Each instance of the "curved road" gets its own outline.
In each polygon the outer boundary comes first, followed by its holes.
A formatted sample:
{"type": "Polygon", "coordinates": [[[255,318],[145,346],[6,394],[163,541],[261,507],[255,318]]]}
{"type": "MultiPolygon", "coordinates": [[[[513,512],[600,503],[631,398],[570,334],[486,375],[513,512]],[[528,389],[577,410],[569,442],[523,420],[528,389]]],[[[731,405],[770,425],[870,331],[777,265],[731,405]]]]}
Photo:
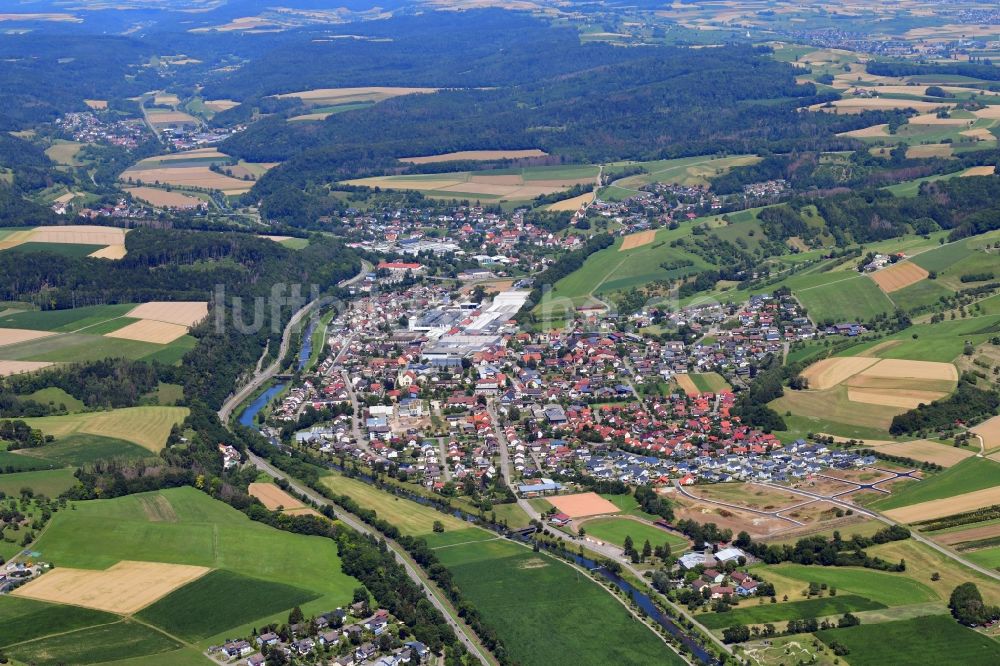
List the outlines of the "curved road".
{"type": "MultiPolygon", "coordinates": [[[[219,419],[224,425],[228,423],[233,411],[240,404],[276,374],[280,368],[280,363],[287,353],[293,329],[312,309],[317,303],[316,299],[308,303],[299,310],[293,314],[283,333],[281,343],[275,361],[265,369],[257,371],[250,381],[225,401],[218,412],[219,419]]],[[[363,259],[361,271],[357,275],[338,284],[341,287],[346,287],[359,281],[371,270],[371,264],[363,259]]]]}
{"type": "Polygon", "coordinates": [[[395,558],[405,569],[409,577],[423,589],[427,598],[442,614],[455,634],[469,652],[486,665],[496,664],[495,659],[487,658],[488,653],[477,641],[469,637],[475,635],[472,629],[456,621],[457,614],[449,602],[438,589],[409,558],[401,546],[344,509],[306,487],[302,486],[295,480],[273,467],[265,460],[248,451],[249,460],[260,470],[277,479],[286,479],[293,490],[320,505],[328,505],[334,508],[338,520],[357,532],[371,535],[379,539],[383,539],[395,558]]]}

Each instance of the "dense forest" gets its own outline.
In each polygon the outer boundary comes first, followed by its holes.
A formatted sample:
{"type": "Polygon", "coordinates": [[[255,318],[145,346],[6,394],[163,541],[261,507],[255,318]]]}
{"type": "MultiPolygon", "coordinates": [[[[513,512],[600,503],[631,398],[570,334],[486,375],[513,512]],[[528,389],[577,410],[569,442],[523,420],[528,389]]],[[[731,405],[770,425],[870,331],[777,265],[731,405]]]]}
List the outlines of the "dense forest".
{"type": "MultiPolygon", "coordinates": [[[[62,308],[111,303],[131,303],[158,300],[212,300],[217,285],[225,285],[226,326],[220,328],[207,321],[191,331],[200,343],[185,357],[183,382],[188,400],[201,400],[211,407],[218,407],[235,384],[238,374],[255,363],[269,338],[276,349],[281,327],[270,325],[271,307],[263,308],[262,329],[251,334],[240,333],[233,324],[232,304],[235,297],[252,304],[254,297],[270,297],[272,285],[301,285],[302,296],[308,296],[311,284],[328,293],[338,281],[357,272],[361,262],[354,252],[331,238],[317,238],[306,248],[296,251],[250,234],[198,232],[138,228],[126,236],[127,257],[118,261],[70,257],[46,252],[0,253],[0,273],[6,278],[0,286],[0,300],[33,302],[44,308],[62,308]]],[[[287,306],[281,316],[291,316],[287,306]]]]}
{"type": "Polygon", "coordinates": [[[951,428],[957,423],[971,425],[995,415],[1000,404],[1000,400],[995,391],[987,391],[978,388],[964,377],[959,382],[957,391],[948,397],[918,407],[893,418],[889,431],[893,436],[951,428]]]}
{"type": "Polygon", "coordinates": [[[980,59],[974,62],[926,63],[916,62],[884,61],[873,60],[867,63],[867,72],[874,75],[892,77],[938,75],[963,76],[991,81],[1000,81],[1000,68],[988,61],[980,59]]]}

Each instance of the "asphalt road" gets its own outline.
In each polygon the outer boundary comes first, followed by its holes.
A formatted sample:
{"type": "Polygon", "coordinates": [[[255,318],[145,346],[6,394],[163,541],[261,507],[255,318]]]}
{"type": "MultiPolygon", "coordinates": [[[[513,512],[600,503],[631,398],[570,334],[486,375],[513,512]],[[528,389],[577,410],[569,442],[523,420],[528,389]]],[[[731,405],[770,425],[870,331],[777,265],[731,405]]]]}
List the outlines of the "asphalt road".
{"type": "MultiPolygon", "coordinates": [[[[317,301],[311,301],[294,313],[283,333],[280,347],[275,361],[266,368],[255,373],[249,382],[225,401],[217,413],[222,424],[227,424],[234,410],[255,391],[279,372],[281,362],[288,350],[293,329],[310,311],[316,305],[317,301]]],[[[364,260],[359,274],[340,283],[339,286],[345,287],[360,281],[371,269],[371,264],[364,260]]]]}
{"type": "Polygon", "coordinates": [[[384,540],[396,559],[404,568],[408,576],[423,589],[427,598],[442,614],[448,624],[467,650],[485,665],[491,665],[497,662],[486,657],[482,648],[468,634],[472,633],[471,629],[454,621],[450,604],[432,582],[424,576],[422,571],[415,567],[405,555],[405,550],[397,543],[366,524],[356,516],[304,486],[272,466],[268,462],[248,451],[249,460],[258,469],[277,479],[286,479],[292,489],[320,505],[328,505],[334,508],[338,520],[357,532],[368,534],[384,540]]]}

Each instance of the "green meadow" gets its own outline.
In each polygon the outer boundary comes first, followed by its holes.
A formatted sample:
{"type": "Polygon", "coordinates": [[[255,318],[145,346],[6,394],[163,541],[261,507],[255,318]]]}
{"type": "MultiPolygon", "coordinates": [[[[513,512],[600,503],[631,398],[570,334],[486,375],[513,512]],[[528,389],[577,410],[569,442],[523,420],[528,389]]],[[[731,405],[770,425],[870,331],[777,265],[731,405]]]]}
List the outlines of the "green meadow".
{"type": "Polygon", "coordinates": [[[299,602],[306,616],[331,610],[347,602],[358,582],[342,573],[336,545],[331,539],[283,532],[254,521],[234,509],[193,488],[185,487],[106,500],[75,502],[76,510],[58,512],[33,548],[58,566],[104,569],[122,560],[134,560],[197,565],[222,570],[172,593],[147,609],[153,619],[185,634],[209,641],[221,639],[226,632],[236,635],[247,633],[251,627],[285,619],[289,608],[299,602]],[[186,612],[203,612],[214,603],[215,614],[205,628],[218,632],[210,637],[190,627],[186,612]],[[221,602],[217,596],[223,592],[234,600],[221,602]]]}
{"type": "Polygon", "coordinates": [[[687,540],[677,535],[651,525],[627,518],[618,518],[610,517],[586,521],[581,527],[585,530],[587,535],[618,545],[623,546],[626,536],[630,536],[637,549],[641,549],[647,539],[653,547],[668,543],[673,554],[677,554],[688,548],[687,540]]]}
{"type": "Polygon", "coordinates": [[[724,613],[708,613],[697,616],[698,621],[710,629],[720,629],[741,624],[749,625],[780,622],[795,619],[819,618],[853,612],[884,609],[885,605],[857,595],[837,595],[839,596],[775,604],[765,603],[759,606],[757,600],[748,600],[735,609],[724,613]]]}
{"type": "Polygon", "coordinates": [[[852,666],[884,666],[888,664],[912,664],[921,663],[945,666],[988,666],[1000,663],[1000,643],[959,624],[949,616],[934,615],[895,622],[861,625],[849,628],[818,631],[815,636],[829,645],[835,642],[844,646],[850,651],[846,658],[852,666]]]}
{"type": "Polygon", "coordinates": [[[1000,463],[984,458],[971,457],[941,472],[936,473],[917,483],[910,483],[894,489],[891,495],[872,503],[872,507],[882,511],[898,508],[928,501],[946,498],[995,486],[1000,478],[1000,463]]]}
{"type": "Polygon", "coordinates": [[[512,660],[522,663],[565,663],[567,646],[572,645],[572,662],[580,666],[619,664],[683,664],[683,660],[671,650],[648,628],[633,620],[619,602],[583,573],[545,553],[534,553],[531,549],[506,540],[493,540],[438,549],[436,555],[448,569],[465,597],[478,609],[486,622],[496,629],[512,660]]]}

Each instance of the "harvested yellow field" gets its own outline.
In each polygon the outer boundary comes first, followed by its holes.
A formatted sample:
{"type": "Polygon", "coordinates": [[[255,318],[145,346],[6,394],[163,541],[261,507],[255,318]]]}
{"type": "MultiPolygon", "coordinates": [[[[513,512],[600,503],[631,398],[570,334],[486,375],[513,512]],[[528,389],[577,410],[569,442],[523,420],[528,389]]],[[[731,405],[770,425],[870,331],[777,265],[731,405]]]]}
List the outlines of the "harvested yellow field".
{"type": "Polygon", "coordinates": [[[573,518],[604,514],[617,513],[621,510],[614,504],[596,493],[590,492],[578,493],[578,494],[547,497],[548,501],[560,511],[573,518]]]}
{"type": "Polygon", "coordinates": [[[108,437],[132,442],[154,453],[158,453],[164,446],[173,426],[182,422],[190,414],[187,407],[142,406],[95,412],[24,419],[26,423],[48,435],[58,438],[80,433],[108,437]]]}
{"type": "Polygon", "coordinates": [[[1000,105],[991,105],[972,113],[978,118],[985,119],[1000,119],[1000,105]]]}
{"type": "Polygon", "coordinates": [[[334,113],[331,112],[319,112],[315,113],[305,114],[289,117],[288,122],[320,121],[324,120],[334,113]]]}
{"type": "Polygon", "coordinates": [[[221,100],[207,100],[203,102],[204,106],[211,111],[220,112],[225,111],[240,105],[241,103],[233,100],[223,99],[221,100]]]}
{"type": "MultiPolygon", "coordinates": [[[[908,457],[918,461],[934,463],[946,467],[952,466],[975,454],[967,450],[927,440],[917,440],[906,442],[893,442],[875,446],[880,453],[897,456],[908,457]]],[[[875,445],[871,442],[865,441],[867,445],[875,445]]]]}
{"type": "Polygon", "coordinates": [[[423,164],[453,161],[482,161],[506,159],[519,159],[548,156],[547,152],[537,149],[528,149],[526,150],[482,150],[460,151],[429,156],[400,158],[400,161],[415,164],[423,164]]]}
{"type": "Polygon", "coordinates": [[[66,568],[55,568],[16,590],[12,595],[42,601],[79,606],[120,614],[132,614],[165,596],[176,589],[197,579],[211,571],[207,567],[150,562],[122,561],[105,570],[93,570],[66,568]]]}
{"type": "Polygon", "coordinates": [[[219,190],[228,195],[242,194],[250,190],[254,183],[244,181],[211,171],[208,166],[187,166],[185,167],[171,167],[149,168],[134,167],[124,172],[119,179],[127,182],[130,178],[132,182],[156,184],[158,183],[184,187],[202,188],[219,190]]]}
{"type": "Polygon", "coordinates": [[[932,535],[933,541],[947,545],[954,545],[970,541],[976,541],[1000,536],[1000,524],[993,524],[937,535],[932,535]]]}
{"type": "Polygon", "coordinates": [[[881,359],[860,357],[841,357],[824,359],[808,367],[802,374],[808,381],[809,389],[824,390],[838,385],[850,377],[878,363],[881,359]]]}
{"type": "Polygon", "coordinates": [[[38,227],[34,229],[14,232],[6,236],[0,243],[0,250],[8,249],[28,242],[94,245],[106,245],[104,249],[93,252],[89,256],[100,258],[119,259],[125,255],[124,242],[127,230],[118,228],[94,225],[65,225],[59,226],[38,227]]]}
{"type": "Polygon", "coordinates": [[[156,207],[176,209],[192,209],[206,204],[201,199],[180,193],[149,187],[124,188],[129,193],[135,198],[146,202],[156,207]]]}
{"type": "Polygon", "coordinates": [[[119,245],[110,245],[104,248],[91,253],[87,257],[114,260],[119,260],[125,257],[127,253],[126,247],[123,243],[119,245]]]}
{"type": "Polygon", "coordinates": [[[158,125],[197,124],[197,120],[193,117],[186,113],[177,111],[168,111],[164,112],[152,110],[148,110],[147,115],[150,123],[154,125],[158,125]]]}
{"type": "Polygon", "coordinates": [[[102,110],[107,109],[109,103],[105,100],[84,100],[85,105],[94,110],[102,110]]]}
{"type": "Polygon", "coordinates": [[[306,508],[303,503],[273,483],[255,483],[249,484],[248,493],[253,497],[257,499],[268,509],[273,511],[278,509],[291,510],[306,508]]]}
{"type": "Polygon", "coordinates": [[[971,428],[970,431],[974,434],[980,436],[986,449],[989,450],[1000,446],[1000,416],[995,416],[971,428]]]}
{"type": "Polygon", "coordinates": [[[352,88],[327,88],[275,95],[278,98],[297,98],[306,103],[321,105],[367,101],[376,102],[398,96],[414,94],[427,94],[437,92],[439,88],[395,87],[354,87],[352,88]]]}
{"type": "Polygon", "coordinates": [[[897,407],[908,410],[916,408],[921,404],[928,404],[945,396],[945,393],[934,391],[911,390],[903,389],[885,389],[849,387],[847,394],[850,401],[884,406],[897,407]]]}
{"type": "Polygon", "coordinates": [[[588,205],[594,200],[594,193],[590,192],[578,196],[557,202],[548,206],[547,210],[555,212],[575,212],[588,205]]]}
{"type": "Polygon", "coordinates": [[[164,93],[154,95],[154,104],[158,106],[176,106],[180,104],[180,100],[178,96],[174,94],[164,93]]]}
{"type": "Polygon", "coordinates": [[[190,327],[204,319],[208,314],[208,303],[203,301],[183,301],[173,302],[155,301],[136,306],[125,316],[140,319],[147,319],[190,327]]]}
{"type": "Polygon", "coordinates": [[[4,360],[0,360],[0,377],[10,376],[12,375],[36,371],[53,365],[53,363],[47,362],[16,361],[4,360]]]}
{"type": "Polygon", "coordinates": [[[988,166],[981,166],[971,167],[961,174],[960,175],[961,177],[982,176],[989,176],[995,174],[996,167],[993,164],[988,166]]]}
{"type": "Polygon", "coordinates": [[[906,150],[906,158],[918,158],[951,157],[953,153],[952,144],[927,144],[911,146],[906,150]]]}
{"type": "Polygon", "coordinates": [[[818,104],[808,107],[809,110],[839,113],[860,113],[867,110],[890,110],[911,108],[919,112],[930,112],[945,106],[953,105],[933,102],[886,98],[861,98],[841,99],[831,102],[832,107],[828,107],[824,104],[818,104]]]}
{"type": "Polygon", "coordinates": [[[54,335],[52,332],[23,329],[9,328],[0,328],[0,346],[4,346],[18,343],[54,335]]]}
{"type": "Polygon", "coordinates": [[[913,125],[955,126],[968,125],[972,124],[974,120],[950,117],[939,117],[934,113],[927,113],[912,117],[908,120],[908,124],[913,125]]]}
{"type": "Polygon", "coordinates": [[[625,251],[646,245],[651,243],[655,240],[656,230],[647,230],[625,236],[619,251],[625,251]]]}
{"type": "Polygon", "coordinates": [[[956,514],[1000,503],[1000,484],[993,487],[956,496],[924,502],[905,507],[884,511],[885,515],[900,522],[908,523],[920,520],[927,520],[956,514]]]}
{"type": "Polygon", "coordinates": [[[427,196],[452,199],[474,199],[478,196],[488,199],[527,200],[565,190],[575,185],[593,183],[594,178],[590,176],[584,177],[544,180],[525,179],[518,175],[476,175],[470,172],[458,172],[430,177],[422,176],[381,176],[343,181],[350,185],[400,190],[415,190],[423,192],[427,196]]]}
{"type": "Polygon", "coordinates": [[[158,344],[167,344],[187,334],[188,326],[147,319],[143,319],[112,332],[106,333],[104,337],[133,340],[158,344]]]}
{"type": "Polygon", "coordinates": [[[928,277],[929,272],[912,262],[899,262],[872,274],[871,277],[884,292],[891,293],[916,283],[928,277]]]}
{"type": "Polygon", "coordinates": [[[858,373],[860,377],[903,379],[958,381],[958,372],[955,366],[951,363],[894,359],[885,359],[872,366],[858,373]]]}
{"type": "Polygon", "coordinates": [[[838,136],[843,136],[857,138],[864,138],[885,137],[889,136],[887,124],[880,124],[866,128],[845,132],[839,133],[838,136]]]}
{"type": "Polygon", "coordinates": [[[674,376],[678,385],[684,392],[687,396],[695,396],[701,393],[688,374],[678,374],[674,376]]]}
{"type": "Polygon", "coordinates": [[[68,225],[64,226],[40,227],[33,230],[25,242],[75,244],[108,245],[124,244],[126,230],[121,228],[90,225],[68,225]]]}
{"type": "Polygon", "coordinates": [[[229,156],[221,152],[215,147],[208,147],[206,148],[200,148],[147,158],[139,162],[137,166],[154,165],[164,162],[173,161],[180,161],[192,159],[211,158],[228,159],[229,156]]]}

